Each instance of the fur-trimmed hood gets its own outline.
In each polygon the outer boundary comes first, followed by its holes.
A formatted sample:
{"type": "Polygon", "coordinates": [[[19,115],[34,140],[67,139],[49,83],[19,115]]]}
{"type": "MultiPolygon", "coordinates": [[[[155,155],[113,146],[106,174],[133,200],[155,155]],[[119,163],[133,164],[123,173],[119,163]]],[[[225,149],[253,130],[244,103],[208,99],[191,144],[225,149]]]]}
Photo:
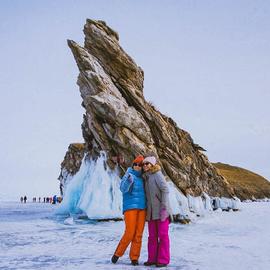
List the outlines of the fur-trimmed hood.
{"type": "Polygon", "coordinates": [[[161,169],[160,165],[156,164],[154,165],[150,168],[148,172],[151,174],[153,174],[159,171],[161,171],[161,169]]]}
{"type": "Polygon", "coordinates": [[[161,169],[160,165],[156,164],[152,166],[149,170],[149,171],[143,173],[143,179],[146,180],[147,178],[147,176],[150,176],[148,175],[153,174],[159,171],[161,171],[161,169]]]}

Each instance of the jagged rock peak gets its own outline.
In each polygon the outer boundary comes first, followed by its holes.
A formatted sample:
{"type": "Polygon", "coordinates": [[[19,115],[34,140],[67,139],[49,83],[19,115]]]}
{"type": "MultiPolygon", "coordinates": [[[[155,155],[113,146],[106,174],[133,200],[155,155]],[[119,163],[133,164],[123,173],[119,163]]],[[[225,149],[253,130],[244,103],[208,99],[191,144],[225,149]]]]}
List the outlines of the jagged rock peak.
{"type": "Polygon", "coordinates": [[[118,33],[108,26],[105,21],[101,20],[97,20],[87,19],[86,21],[86,25],[94,25],[98,28],[101,29],[101,30],[106,32],[108,36],[112,36],[110,37],[117,39],[115,40],[119,41],[119,37],[118,33]]]}
{"type": "Polygon", "coordinates": [[[77,82],[83,100],[82,105],[86,111],[83,118],[82,131],[85,142],[85,152],[94,157],[104,150],[108,153],[108,164],[112,169],[117,163],[123,171],[130,165],[135,156],[139,154],[156,156],[164,172],[185,194],[200,195],[203,191],[214,196],[231,196],[235,194],[224,177],[220,175],[202,152],[203,148],[194,143],[189,133],[179,128],[173,120],[159,112],[152,104],[146,101],[143,95],[143,86],[144,74],[142,70],[135,62],[120,46],[118,34],[103,22],[87,19],[84,29],[85,38],[84,47],[69,39],[68,44],[72,51],[80,72],[77,82]]]}

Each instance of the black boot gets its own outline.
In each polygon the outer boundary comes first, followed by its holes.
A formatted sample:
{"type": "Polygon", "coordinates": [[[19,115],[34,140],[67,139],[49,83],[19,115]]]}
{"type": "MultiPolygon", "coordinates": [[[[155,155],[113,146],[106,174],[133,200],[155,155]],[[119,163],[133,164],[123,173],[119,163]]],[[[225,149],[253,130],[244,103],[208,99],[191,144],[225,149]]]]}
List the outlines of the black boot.
{"type": "Polygon", "coordinates": [[[160,268],[165,267],[167,267],[167,264],[162,264],[158,263],[157,262],[156,267],[160,268]]]}
{"type": "Polygon", "coordinates": [[[113,255],[111,259],[111,262],[115,264],[118,260],[120,258],[118,256],[114,255],[113,255]]]}
{"type": "Polygon", "coordinates": [[[154,262],[147,262],[149,261],[145,262],[144,263],[145,266],[149,266],[156,265],[156,263],[154,262]]]}
{"type": "Polygon", "coordinates": [[[139,265],[138,260],[132,260],[131,263],[133,266],[139,265]]]}

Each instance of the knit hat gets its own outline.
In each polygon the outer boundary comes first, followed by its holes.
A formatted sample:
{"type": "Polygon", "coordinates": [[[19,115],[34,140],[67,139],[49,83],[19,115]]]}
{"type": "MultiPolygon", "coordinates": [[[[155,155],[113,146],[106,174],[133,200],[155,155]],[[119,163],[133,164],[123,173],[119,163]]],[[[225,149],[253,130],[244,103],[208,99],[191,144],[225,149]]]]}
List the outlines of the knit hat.
{"type": "Polygon", "coordinates": [[[145,158],[141,155],[137,156],[133,161],[133,163],[138,163],[138,164],[142,163],[142,162],[144,159],[145,158]]]}
{"type": "Polygon", "coordinates": [[[157,162],[156,158],[153,156],[148,156],[150,157],[146,157],[143,161],[143,163],[149,162],[150,163],[153,165],[155,165],[157,162]]]}

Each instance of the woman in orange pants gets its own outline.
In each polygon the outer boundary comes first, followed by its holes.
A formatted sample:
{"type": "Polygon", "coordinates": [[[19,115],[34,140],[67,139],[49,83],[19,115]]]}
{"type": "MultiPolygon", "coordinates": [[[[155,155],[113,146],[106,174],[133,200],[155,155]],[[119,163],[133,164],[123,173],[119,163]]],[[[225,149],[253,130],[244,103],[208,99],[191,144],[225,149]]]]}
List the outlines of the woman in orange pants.
{"type": "Polygon", "coordinates": [[[129,244],[131,243],[130,251],[129,255],[132,265],[139,265],[138,261],[140,254],[142,239],[146,216],[146,201],[145,196],[144,185],[143,180],[141,176],[142,162],[144,158],[143,156],[138,156],[133,162],[133,166],[128,168],[127,171],[123,177],[120,186],[120,188],[123,194],[123,209],[125,225],[125,231],[111,259],[114,264],[118,261],[119,257],[123,256],[129,244]]]}

